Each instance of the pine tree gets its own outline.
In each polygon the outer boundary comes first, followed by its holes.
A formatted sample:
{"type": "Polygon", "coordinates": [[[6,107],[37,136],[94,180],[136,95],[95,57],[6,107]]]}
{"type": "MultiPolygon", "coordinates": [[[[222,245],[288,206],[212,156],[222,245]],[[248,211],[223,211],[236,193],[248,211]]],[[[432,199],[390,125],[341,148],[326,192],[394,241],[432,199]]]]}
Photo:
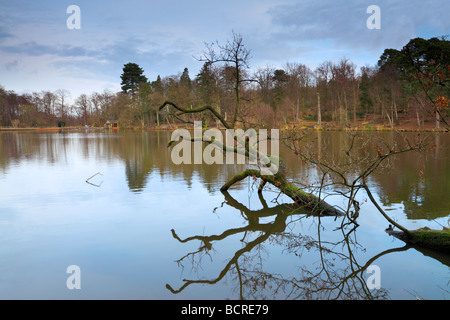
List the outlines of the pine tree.
{"type": "Polygon", "coordinates": [[[211,69],[211,62],[205,62],[202,68],[199,73],[195,78],[196,88],[196,93],[200,99],[204,104],[208,105],[212,103],[214,94],[216,89],[216,83],[214,75],[211,69]]]}
{"type": "Polygon", "coordinates": [[[193,88],[192,87],[191,78],[190,80],[188,68],[184,68],[184,70],[180,78],[180,86],[183,86],[189,89],[193,88]]]}
{"type": "Polygon", "coordinates": [[[128,63],[124,65],[123,72],[121,76],[122,81],[121,84],[122,91],[125,93],[130,93],[130,92],[134,95],[137,91],[140,83],[145,83],[149,80],[143,74],[144,70],[135,63],[128,63]]]}

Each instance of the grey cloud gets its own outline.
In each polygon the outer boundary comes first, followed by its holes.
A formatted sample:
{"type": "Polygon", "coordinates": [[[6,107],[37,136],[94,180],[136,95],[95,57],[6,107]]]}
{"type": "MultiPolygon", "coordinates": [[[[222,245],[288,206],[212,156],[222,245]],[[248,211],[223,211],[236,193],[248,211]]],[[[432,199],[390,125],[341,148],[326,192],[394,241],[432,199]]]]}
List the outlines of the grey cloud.
{"type": "Polygon", "coordinates": [[[62,56],[84,56],[89,55],[95,53],[91,51],[88,51],[87,49],[80,46],[73,47],[71,46],[65,45],[60,47],[56,49],[57,54],[58,54],[62,56]]]}
{"type": "Polygon", "coordinates": [[[154,74],[160,73],[165,74],[171,72],[175,74],[182,71],[184,67],[192,66],[197,61],[193,58],[194,50],[198,50],[198,46],[186,39],[178,39],[176,36],[167,34],[151,35],[147,40],[137,36],[122,38],[108,45],[99,51],[104,53],[100,56],[118,67],[122,68],[125,63],[132,62],[139,64],[147,72],[154,74]],[[167,70],[165,73],[163,70],[167,70]]]}
{"type": "Polygon", "coordinates": [[[11,38],[15,37],[14,36],[13,34],[8,32],[4,30],[0,27],[0,41],[11,38]]]}
{"type": "Polygon", "coordinates": [[[14,60],[14,61],[9,62],[4,65],[6,70],[9,71],[15,71],[19,70],[19,62],[18,60],[14,60]]]}
{"type": "Polygon", "coordinates": [[[10,46],[12,45],[6,45],[0,46],[0,50],[7,53],[18,54],[25,54],[33,56],[38,56],[50,53],[55,53],[54,47],[44,45],[40,45],[35,42],[29,42],[18,45],[10,46]]]}
{"type": "Polygon", "coordinates": [[[42,45],[34,41],[33,41],[15,45],[0,45],[0,50],[6,53],[19,54],[23,54],[31,56],[41,56],[47,54],[52,54],[60,56],[84,56],[90,54],[85,48],[79,46],[61,45],[42,45]]]}
{"type": "Polygon", "coordinates": [[[1,42],[8,39],[13,38],[15,37],[13,33],[10,30],[10,24],[9,24],[11,20],[6,14],[2,13],[1,8],[0,9],[0,42],[1,42]]]}
{"type": "Polygon", "coordinates": [[[416,35],[418,30],[425,27],[440,32],[444,32],[450,30],[450,23],[444,12],[450,12],[450,3],[434,1],[389,1],[385,0],[369,1],[350,0],[346,1],[327,0],[321,1],[308,0],[293,4],[277,6],[268,11],[276,30],[274,35],[278,39],[295,39],[300,41],[325,40],[332,40],[338,45],[349,45],[356,48],[377,48],[381,46],[400,46],[416,35]],[[381,30],[369,30],[366,26],[366,22],[370,15],[366,11],[371,4],[377,4],[381,10],[381,30]]]}

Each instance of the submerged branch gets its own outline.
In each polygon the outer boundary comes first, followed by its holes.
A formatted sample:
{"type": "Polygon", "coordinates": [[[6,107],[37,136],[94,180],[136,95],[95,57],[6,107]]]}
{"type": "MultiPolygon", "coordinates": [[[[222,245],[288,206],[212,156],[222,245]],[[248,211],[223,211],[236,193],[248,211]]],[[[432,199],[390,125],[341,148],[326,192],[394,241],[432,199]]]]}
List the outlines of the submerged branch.
{"type": "Polygon", "coordinates": [[[263,184],[269,183],[278,188],[283,193],[289,197],[298,205],[310,210],[314,215],[325,215],[340,216],[344,214],[341,211],[325,202],[325,201],[314,195],[306,192],[302,190],[293,184],[287,181],[282,170],[274,175],[263,175],[259,170],[253,169],[248,169],[234,176],[224,184],[220,190],[222,191],[226,191],[234,184],[248,177],[255,177],[261,179],[263,184]]]}
{"type": "Polygon", "coordinates": [[[86,179],[86,181],[85,182],[91,185],[96,187],[100,187],[102,185],[103,181],[99,184],[95,184],[89,181],[93,178],[98,175],[103,175],[99,172],[86,179]]]}
{"type": "Polygon", "coordinates": [[[392,229],[388,229],[386,232],[390,235],[395,237],[401,240],[410,245],[417,246],[424,248],[430,249],[446,253],[450,253],[450,232],[446,227],[442,230],[433,230],[425,227],[420,229],[405,232],[405,230],[399,231],[393,231],[392,229]]]}

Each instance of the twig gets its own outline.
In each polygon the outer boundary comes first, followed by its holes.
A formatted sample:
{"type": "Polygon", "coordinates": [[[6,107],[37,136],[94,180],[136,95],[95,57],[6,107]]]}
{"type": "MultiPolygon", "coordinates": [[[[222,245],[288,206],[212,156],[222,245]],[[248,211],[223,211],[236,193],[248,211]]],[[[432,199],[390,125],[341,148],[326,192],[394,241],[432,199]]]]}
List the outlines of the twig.
{"type": "Polygon", "coordinates": [[[98,175],[103,175],[99,172],[95,174],[87,179],[86,178],[86,183],[87,183],[96,187],[100,187],[103,182],[103,181],[99,184],[95,184],[90,182],[89,180],[90,180],[94,177],[98,175]]]}

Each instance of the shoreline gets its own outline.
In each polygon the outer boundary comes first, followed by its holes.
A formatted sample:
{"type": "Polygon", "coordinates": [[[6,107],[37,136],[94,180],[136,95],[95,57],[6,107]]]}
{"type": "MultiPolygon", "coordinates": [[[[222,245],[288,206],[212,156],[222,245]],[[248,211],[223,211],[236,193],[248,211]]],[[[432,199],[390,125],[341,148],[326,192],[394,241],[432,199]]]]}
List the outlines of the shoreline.
{"type": "MultiPolygon", "coordinates": [[[[377,124],[370,124],[355,126],[343,127],[327,124],[320,126],[314,123],[309,123],[305,125],[300,126],[296,125],[283,125],[278,128],[281,131],[290,130],[313,131],[359,131],[376,132],[383,131],[388,132],[392,131],[405,132],[449,132],[445,128],[441,127],[428,126],[423,128],[406,126],[400,126],[393,128],[377,124]]],[[[148,127],[144,128],[138,127],[106,128],[102,127],[92,127],[88,128],[79,126],[65,127],[28,127],[22,128],[4,127],[0,127],[0,132],[23,132],[27,131],[42,132],[71,131],[81,131],[83,130],[88,131],[93,130],[97,131],[101,130],[112,131],[167,131],[179,129],[190,129],[188,125],[183,124],[175,125],[161,125],[158,127],[148,127]]],[[[221,126],[211,126],[208,128],[221,130],[226,129],[221,126]]]]}

